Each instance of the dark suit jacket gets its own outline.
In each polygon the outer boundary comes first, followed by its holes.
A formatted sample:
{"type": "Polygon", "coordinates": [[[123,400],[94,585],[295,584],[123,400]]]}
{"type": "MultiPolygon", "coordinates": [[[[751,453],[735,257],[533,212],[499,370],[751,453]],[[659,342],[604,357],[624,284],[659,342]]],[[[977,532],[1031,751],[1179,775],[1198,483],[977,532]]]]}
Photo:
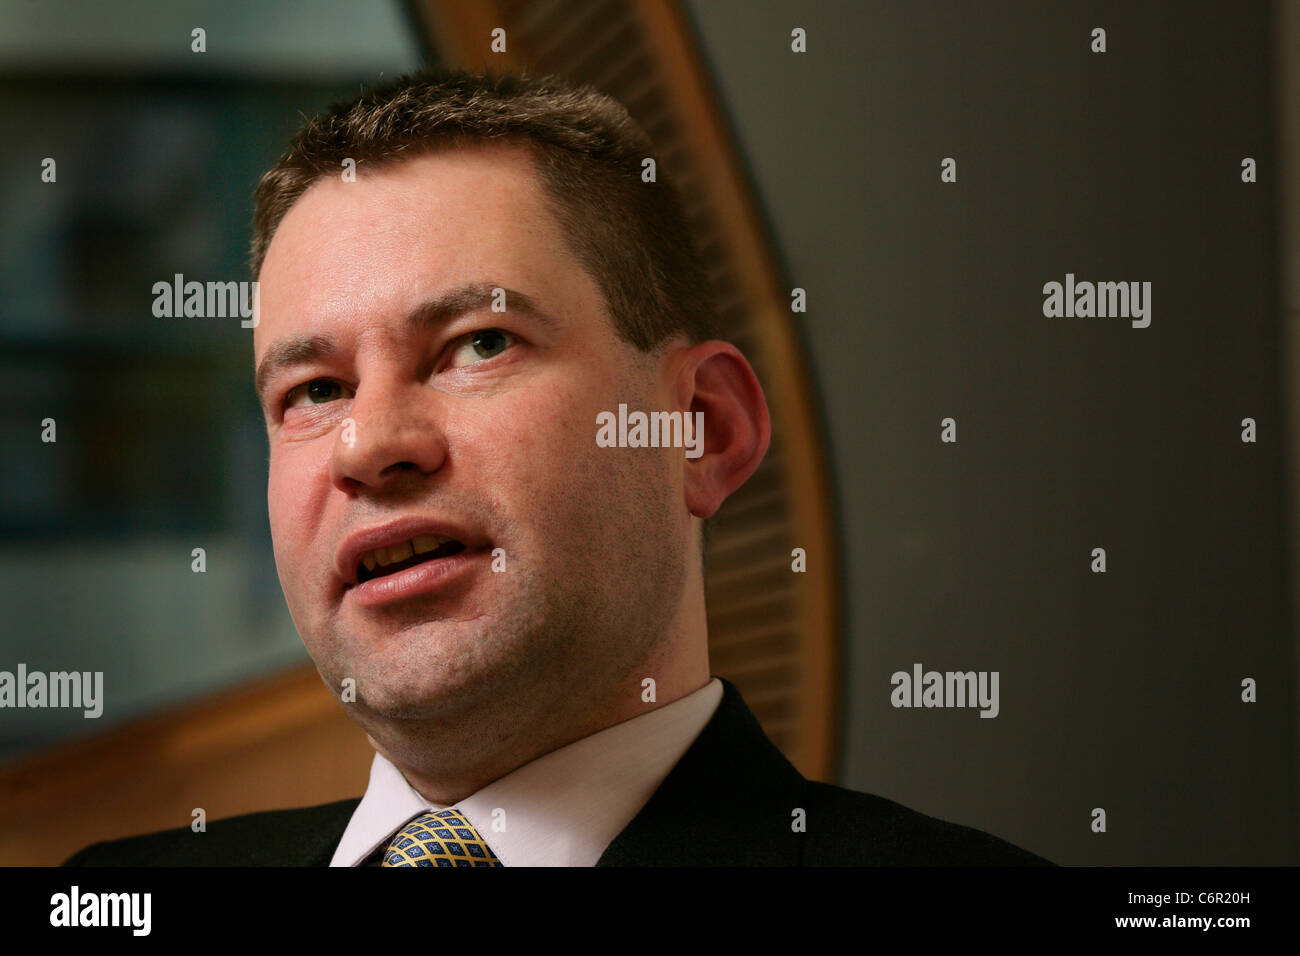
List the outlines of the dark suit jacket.
{"type": "MultiPolygon", "coordinates": [[[[712,719],[631,823],[608,845],[597,866],[702,865],[752,866],[903,865],[1051,865],[1046,860],[981,831],[929,817],[887,799],[805,779],[767,737],[734,686],[723,679],[724,695],[712,719]],[[805,810],[805,832],[793,832],[793,810],[805,810]]],[[[188,827],[92,845],[72,856],[64,866],[248,866],[271,865],[327,866],[359,800],[355,798],[315,807],[247,814],[210,823],[206,833],[195,833],[188,827]]]]}

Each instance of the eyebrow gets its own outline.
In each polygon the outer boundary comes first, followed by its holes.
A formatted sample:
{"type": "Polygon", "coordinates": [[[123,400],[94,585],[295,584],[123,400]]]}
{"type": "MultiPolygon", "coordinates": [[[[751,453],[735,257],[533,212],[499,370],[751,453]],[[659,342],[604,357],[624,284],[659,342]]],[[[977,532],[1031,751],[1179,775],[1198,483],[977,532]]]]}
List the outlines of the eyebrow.
{"type": "MultiPolygon", "coordinates": [[[[529,316],[548,329],[559,325],[554,317],[541,308],[535,299],[523,293],[490,283],[473,283],[453,289],[420,303],[403,318],[403,325],[409,333],[435,329],[462,315],[491,306],[498,299],[498,289],[505,295],[506,311],[529,316]]],[[[255,390],[260,400],[265,400],[265,391],[270,381],[285,369],[338,354],[339,349],[331,339],[319,334],[289,337],[270,346],[256,369],[255,390]]]]}

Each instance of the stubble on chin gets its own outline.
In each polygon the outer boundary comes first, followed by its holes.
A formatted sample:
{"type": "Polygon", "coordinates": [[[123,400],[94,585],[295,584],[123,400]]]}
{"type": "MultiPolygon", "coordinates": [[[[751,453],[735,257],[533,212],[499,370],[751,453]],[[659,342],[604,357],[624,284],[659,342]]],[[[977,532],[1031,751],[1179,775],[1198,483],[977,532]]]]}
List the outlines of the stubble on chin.
{"type": "Polygon", "coordinates": [[[355,713],[374,721],[453,723],[459,720],[482,719],[492,710],[512,710],[537,698],[537,685],[553,684],[556,674],[572,669],[582,613],[566,595],[526,586],[526,575],[519,569],[514,583],[525,585],[513,600],[497,600],[498,609],[465,619],[438,618],[433,612],[422,619],[417,608],[391,615],[368,628],[369,635],[361,641],[333,631],[329,651],[317,662],[323,678],[337,688],[348,675],[355,680],[355,713]]]}

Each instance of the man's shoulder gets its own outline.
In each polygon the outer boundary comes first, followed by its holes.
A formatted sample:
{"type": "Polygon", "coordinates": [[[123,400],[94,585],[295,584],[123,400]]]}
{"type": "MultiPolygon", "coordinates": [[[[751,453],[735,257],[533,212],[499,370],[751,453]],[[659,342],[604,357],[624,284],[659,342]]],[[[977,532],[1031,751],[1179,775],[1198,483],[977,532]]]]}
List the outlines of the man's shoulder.
{"type": "Polygon", "coordinates": [[[901,865],[966,866],[1052,866],[1051,862],[984,831],[932,817],[884,797],[808,780],[804,846],[801,863],[806,866],[901,865]]]}
{"type": "Polygon", "coordinates": [[[320,866],[327,865],[360,798],[349,799],[310,807],[258,812],[212,821],[200,832],[184,827],[93,844],[81,850],[64,862],[63,866],[320,866]]]}

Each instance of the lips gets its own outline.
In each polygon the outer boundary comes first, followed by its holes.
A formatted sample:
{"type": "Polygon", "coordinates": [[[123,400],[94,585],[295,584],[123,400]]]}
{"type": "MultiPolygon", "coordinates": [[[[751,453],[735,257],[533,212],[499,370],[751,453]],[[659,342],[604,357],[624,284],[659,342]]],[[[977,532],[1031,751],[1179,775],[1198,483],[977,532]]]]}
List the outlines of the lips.
{"type": "Polygon", "coordinates": [[[464,545],[455,539],[439,535],[418,535],[409,541],[393,546],[378,548],[362,556],[357,572],[358,583],[401,571],[427,560],[435,560],[464,551],[464,545]]]}
{"type": "Polygon", "coordinates": [[[473,531],[447,522],[417,518],[407,518],[357,532],[347,538],[339,549],[336,560],[336,570],[346,588],[398,573],[420,564],[447,559],[467,550],[473,550],[484,546],[487,542],[473,531]]]}

